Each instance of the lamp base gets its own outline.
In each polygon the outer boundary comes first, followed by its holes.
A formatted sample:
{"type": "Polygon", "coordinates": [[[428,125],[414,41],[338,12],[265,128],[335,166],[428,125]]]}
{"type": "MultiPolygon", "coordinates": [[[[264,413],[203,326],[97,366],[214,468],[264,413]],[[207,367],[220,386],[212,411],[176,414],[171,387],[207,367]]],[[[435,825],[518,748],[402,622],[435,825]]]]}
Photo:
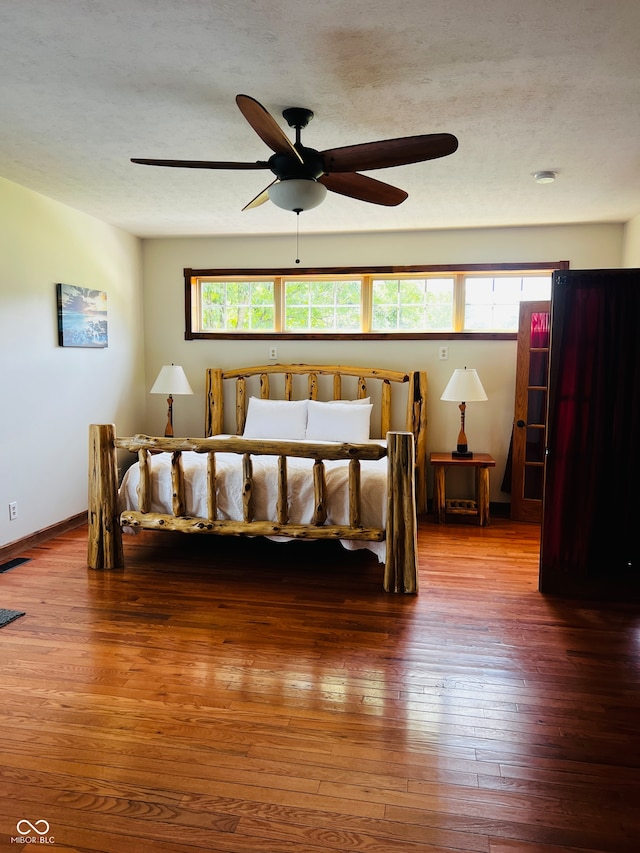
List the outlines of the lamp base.
{"type": "Polygon", "coordinates": [[[173,424],[172,416],[173,398],[171,393],[167,399],[168,408],[167,417],[167,422],[165,430],[165,437],[174,437],[173,424]]]}
{"type": "Polygon", "coordinates": [[[473,451],[460,451],[456,450],[451,452],[452,458],[473,458],[473,451]]]}

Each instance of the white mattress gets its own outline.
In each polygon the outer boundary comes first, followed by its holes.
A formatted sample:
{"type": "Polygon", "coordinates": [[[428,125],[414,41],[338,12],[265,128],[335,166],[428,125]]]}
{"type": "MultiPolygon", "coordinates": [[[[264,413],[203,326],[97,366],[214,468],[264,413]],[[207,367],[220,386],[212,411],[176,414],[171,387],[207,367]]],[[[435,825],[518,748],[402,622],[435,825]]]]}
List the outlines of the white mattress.
{"type": "MultiPolygon", "coordinates": [[[[361,462],[361,524],[365,527],[385,528],[386,515],[387,457],[375,461],[365,460],[361,462]]],[[[243,521],[242,482],[242,455],[230,453],[216,453],[218,519],[243,521]]],[[[287,457],[289,522],[299,524],[311,523],[314,511],[313,460],[296,457],[287,457]]],[[[277,456],[252,456],[254,520],[276,520],[277,484],[277,456]]],[[[188,515],[207,518],[207,455],[188,451],[182,453],[185,487],[186,511],[188,515]]],[[[348,489],[348,461],[324,461],[327,492],[327,524],[344,525],[349,524],[348,489]]],[[[172,514],[171,453],[161,453],[150,456],[149,463],[152,477],[150,512],[172,514]]],[[[119,511],[138,509],[137,488],[139,481],[139,468],[136,462],[125,474],[119,492],[119,511]]],[[[367,549],[375,553],[381,563],[385,561],[386,545],[384,541],[342,540],[343,546],[348,550],[367,549]]],[[[288,541],[287,537],[270,537],[276,541],[288,541]]]]}

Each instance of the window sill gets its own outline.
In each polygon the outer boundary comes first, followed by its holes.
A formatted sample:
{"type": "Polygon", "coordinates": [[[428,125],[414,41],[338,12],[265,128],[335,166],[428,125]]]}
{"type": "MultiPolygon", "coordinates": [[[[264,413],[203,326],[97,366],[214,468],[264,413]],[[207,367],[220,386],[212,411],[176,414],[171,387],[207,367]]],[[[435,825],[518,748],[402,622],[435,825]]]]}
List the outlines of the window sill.
{"type": "Polygon", "coordinates": [[[467,341],[488,340],[517,340],[517,331],[475,332],[455,332],[451,331],[433,332],[360,332],[356,333],[316,332],[295,332],[279,333],[267,331],[260,332],[185,332],[185,340],[328,340],[358,340],[362,341],[375,340],[459,340],[467,341]]]}

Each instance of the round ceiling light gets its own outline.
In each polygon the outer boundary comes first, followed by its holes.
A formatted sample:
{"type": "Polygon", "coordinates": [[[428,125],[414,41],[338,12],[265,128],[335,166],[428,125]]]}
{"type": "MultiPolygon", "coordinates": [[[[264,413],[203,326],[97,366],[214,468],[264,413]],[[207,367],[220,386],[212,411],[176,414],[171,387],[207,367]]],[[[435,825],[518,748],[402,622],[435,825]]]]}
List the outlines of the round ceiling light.
{"type": "Polygon", "coordinates": [[[534,173],[534,177],[537,183],[544,184],[553,183],[556,179],[557,172],[549,170],[545,170],[543,171],[539,171],[534,173]]]}
{"type": "Polygon", "coordinates": [[[327,189],[323,184],[311,179],[292,179],[281,180],[273,185],[268,189],[268,194],[271,201],[280,208],[298,213],[311,209],[321,204],[326,197],[327,189]]]}

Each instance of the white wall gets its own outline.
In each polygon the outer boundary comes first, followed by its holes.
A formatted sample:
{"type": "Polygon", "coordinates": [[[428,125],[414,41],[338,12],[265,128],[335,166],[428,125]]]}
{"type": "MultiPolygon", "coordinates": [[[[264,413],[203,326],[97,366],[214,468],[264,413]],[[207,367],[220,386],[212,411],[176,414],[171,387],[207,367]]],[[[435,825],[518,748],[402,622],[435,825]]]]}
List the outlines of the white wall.
{"type": "Polygon", "coordinates": [[[624,248],[622,266],[629,268],[640,268],[640,213],[626,224],[624,232],[624,248]]]}
{"type": "MultiPolygon", "coordinates": [[[[149,239],[143,242],[146,376],[148,390],[162,364],[173,362],[184,366],[196,395],[174,398],[174,425],[176,434],[203,435],[204,416],[204,369],[208,366],[233,366],[268,363],[269,341],[185,341],[183,268],[295,267],[295,221],[292,216],[291,237],[232,237],[149,239]]],[[[491,479],[491,501],[507,501],[508,495],[500,491],[513,421],[516,341],[448,341],[449,361],[438,361],[438,341],[276,341],[279,362],[339,363],[399,369],[426,369],[429,383],[429,450],[446,450],[454,447],[459,425],[458,406],[438,400],[454,367],[476,367],[489,397],[489,402],[467,405],[467,433],[471,448],[492,453],[498,462],[491,479]]],[[[569,260],[572,268],[619,267],[622,261],[624,226],[615,224],[371,234],[305,235],[301,217],[300,266],[491,263],[569,260]]],[[[147,395],[146,431],[157,434],[164,431],[166,405],[163,397],[147,395]]]]}
{"type": "Polygon", "coordinates": [[[137,238],[1,178],[0,183],[0,546],[14,542],[87,509],[87,439],[89,422],[116,422],[123,433],[137,431],[145,406],[142,316],[141,245],[137,238]],[[56,292],[57,281],[107,292],[109,346],[103,350],[58,347],[56,292]],[[18,519],[9,522],[8,502],[18,501],[18,519]]]}

